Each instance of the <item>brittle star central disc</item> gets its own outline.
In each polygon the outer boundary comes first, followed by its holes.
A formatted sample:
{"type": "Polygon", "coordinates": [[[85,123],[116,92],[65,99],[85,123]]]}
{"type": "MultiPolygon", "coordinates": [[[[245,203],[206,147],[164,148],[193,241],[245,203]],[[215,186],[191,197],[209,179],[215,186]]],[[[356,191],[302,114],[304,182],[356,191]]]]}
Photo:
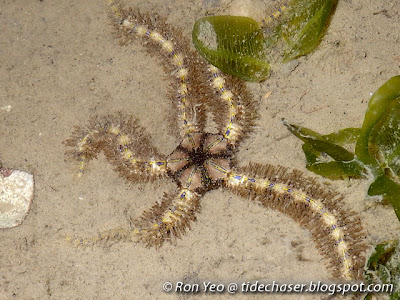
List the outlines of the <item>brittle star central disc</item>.
{"type": "Polygon", "coordinates": [[[199,132],[186,135],[179,146],[169,155],[168,160],[169,171],[180,187],[192,190],[196,189],[200,191],[209,190],[219,186],[221,180],[226,177],[227,171],[229,173],[232,156],[232,149],[223,136],[218,134],[204,133],[199,132]]]}

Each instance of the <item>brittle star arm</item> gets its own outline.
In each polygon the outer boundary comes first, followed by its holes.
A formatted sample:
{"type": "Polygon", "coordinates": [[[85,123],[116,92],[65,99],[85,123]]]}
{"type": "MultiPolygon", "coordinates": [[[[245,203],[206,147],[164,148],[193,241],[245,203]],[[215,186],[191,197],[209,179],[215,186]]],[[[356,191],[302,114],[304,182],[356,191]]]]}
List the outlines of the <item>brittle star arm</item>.
{"type": "Polygon", "coordinates": [[[355,280],[361,278],[364,262],[363,253],[365,246],[362,240],[363,236],[362,229],[359,219],[354,218],[354,213],[343,209],[339,195],[322,189],[313,179],[301,177],[301,171],[288,172],[286,168],[267,165],[251,164],[246,167],[228,172],[224,182],[224,187],[246,198],[257,199],[263,206],[280,211],[291,217],[302,226],[308,229],[311,233],[319,251],[329,262],[329,266],[334,276],[348,280],[355,280]]]}
{"type": "Polygon", "coordinates": [[[143,129],[134,118],[123,119],[121,114],[116,114],[92,120],[91,124],[83,129],[77,128],[70,139],[64,143],[68,146],[73,148],[66,153],[79,161],[78,177],[82,175],[87,164],[91,159],[96,158],[99,153],[103,152],[110,163],[115,166],[116,171],[130,182],[149,181],[164,177],[167,173],[167,163],[166,158],[159,154],[155,147],[153,146],[149,137],[145,134],[143,129]]]}
{"type": "Polygon", "coordinates": [[[150,210],[143,213],[140,219],[136,221],[133,228],[117,228],[101,232],[94,236],[89,238],[73,237],[67,237],[68,242],[81,246],[87,246],[102,243],[108,243],[122,240],[125,241],[138,240],[143,242],[149,247],[154,246],[158,248],[162,245],[164,241],[179,238],[185,233],[186,229],[190,229],[190,222],[195,220],[195,214],[200,208],[199,202],[201,194],[185,189],[180,189],[173,195],[165,195],[162,201],[152,206],[150,210]]]}
{"type": "Polygon", "coordinates": [[[289,1],[281,1],[281,3],[278,2],[278,7],[277,7],[265,18],[260,22],[261,27],[266,27],[271,23],[278,19],[284,12],[288,10],[288,6],[287,2],[289,1]]]}
{"type": "Polygon", "coordinates": [[[254,120],[257,116],[257,114],[251,96],[246,89],[245,84],[238,79],[230,75],[224,74],[217,68],[209,64],[208,72],[210,75],[209,83],[215,89],[214,97],[209,99],[208,103],[212,107],[211,112],[213,114],[213,118],[218,127],[220,133],[233,147],[237,147],[240,141],[246,137],[252,130],[254,125],[254,120]]]}
{"type": "Polygon", "coordinates": [[[167,73],[173,74],[176,81],[173,90],[169,96],[178,109],[178,117],[180,129],[180,136],[183,137],[194,132],[203,131],[205,124],[205,100],[212,92],[211,88],[206,84],[207,80],[205,73],[207,66],[199,57],[197,53],[187,46],[191,44],[180,32],[167,24],[165,20],[157,15],[142,14],[135,10],[130,9],[126,10],[121,7],[119,1],[108,1],[111,13],[116,29],[123,37],[122,42],[128,42],[136,37],[140,38],[144,40],[144,45],[150,54],[156,54],[162,56],[162,63],[167,73]]]}
{"type": "Polygon", "coordinates": [[[138,229],[135,229],[135,233],[137,233],[140,240],[148,246],[160,247],[164,241],[173,239],[174,238],[179,238],[185,233],[186,229],[190,229],[190,222],[196,219],[195,215],[200,208],[199,201],[202,195],[188,189],[179,189],[175,195],[165,195],[161,203],[159,204],[155,204],[149,211],[145,211],[140,219],[135,224],[138,229]]]}

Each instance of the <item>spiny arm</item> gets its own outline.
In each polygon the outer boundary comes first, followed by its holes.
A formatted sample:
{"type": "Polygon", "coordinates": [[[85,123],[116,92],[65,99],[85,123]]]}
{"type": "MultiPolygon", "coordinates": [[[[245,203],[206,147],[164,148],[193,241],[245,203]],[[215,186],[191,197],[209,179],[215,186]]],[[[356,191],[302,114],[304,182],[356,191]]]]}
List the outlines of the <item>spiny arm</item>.
{"type": "Polygon", "coordinates": [[[199,201],[200,195],[185,189],[180,189],[176,195],[166,195],[161,203],[154,205],[149,211],[145,211],[140,219],[136,222],[135,227],[130,229],[122,228],[117,228],[101,232],[94,236],[86,238],[78,237],[66,237],[67,241],[77,246],[89,246],[104,243],[108,244],[119,241],[127,241],[138,240],[146,244],[146,246],[159,248],[166,240],[172,241],[175,238],[179,238],[185,233],[186,229],[190,229],[190,222],[195,220],[195,214],[199,209],[199,201]]]}
{"type": "Polygon", "coordinates": [[[196,219],[195,214],[200,208],[199,202],[201,195],[187,189],[180,189],[176,195],[166,195],[160,204],[155,204],[149,211],[145,211],[140,219],[136,224],[137,228],[139,228],[138,235],[140,240],[148,246],[160,247],[164,241],[169,240],[171,241],[175,238],[179,238],[185,233],[186,229],[190,229],[190,222],[196,219]]]}
{"type": "Polygon", "coordinates": [[[243,82],[232,76],[223,74],[220,70],[209,64],[210,84],[215,90],[215,97],[208,99],[208,105],[212,108],[211,112],[220,132],[232,147],[237,147],[240,141],[246,137],[253,130],[254,120],[257,115],[251,96],[247,91],[243,82]]]}
{"type": "Polygon", "coordinates": [[[205,113],[204,100],[210,93],[210,88],[205,84],[206,80],[204,74],[206,70],[206,64],[200,59],[198,54],[190,48],[190,42],[184,37],[180,31],[168,25],[164,19],[156,15],[141,14],[138,10],[130,9],[123,9],[118,1],[108,1],[109,8],[111,17],[119,34],[122,36],[122,41],[127,43],[135,38],[139,38],[143,40],[143,44],[151,55],[156,55],[162,58],[161,62],[168,74],[173,74],[176,81],[173,85],[174,89],[169,96],[178,109],[180,132],[181,137],[194,132],[203,131],[205,124],[205,113]],[[201,95],[197,98],[193,95],[201,95]]]}
{"type": "Polygon", "coordinates": [[[230,172],[225,180],[224,185],[234,192],[246,198],[251,197],[258,200],[265,207],[276,209],[291,217],[311,232],[320,252],[329,262],[329,266],[334,276],[348,280],[356,280],[361,278],[365,261],[362,253],[365,247],[363,241],[363,231],[359,219],[355,218],[353,212],[343,209],[341,205],[341,198],[335,193],[323,190],[313,179],[303,177],[300,171],[288,172],[284,167],[276,167],[268,165],[251,164],[244,168],[230,172]]]}
{"type": "Polygon", "coordinates": [[[140,127],[135,119],[131,118],[125,118],[120,114],[116,114],[92,120],[91,124],[83,129],[77,128],[71,138],[64,143],[71,148],[66,154],[79,161],[79,165],[78,176],[81,176],[87,164],[91,159],[96,157],[102,151],[110,163],[115,166],[116,170],[120,176],[125,178],[131,182],[146,181],[158,179],[166,175],[166,160],[152,145],[150,138],[144,133],[144,129],[140,127]]]}

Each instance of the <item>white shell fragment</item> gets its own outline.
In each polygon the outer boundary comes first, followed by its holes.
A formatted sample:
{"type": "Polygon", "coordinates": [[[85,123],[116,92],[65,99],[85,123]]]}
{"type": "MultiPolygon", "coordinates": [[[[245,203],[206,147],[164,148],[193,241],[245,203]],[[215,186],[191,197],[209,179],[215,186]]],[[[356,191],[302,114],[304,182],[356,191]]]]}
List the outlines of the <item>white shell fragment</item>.
{"type": "Polygon", "coordinates": [[[14,227],[20,225],[28,212],[33,198],[34,186],[33,175],[17,170],[13,170],[1,169],[0,176],[0,229],[14,227]]]}
{"type": "Polygon", "coordinates": [[[12,107],[11,105],[7,105],[0,108],[0,109],[4,111],[9,112],[11,111],[12,107]]]}

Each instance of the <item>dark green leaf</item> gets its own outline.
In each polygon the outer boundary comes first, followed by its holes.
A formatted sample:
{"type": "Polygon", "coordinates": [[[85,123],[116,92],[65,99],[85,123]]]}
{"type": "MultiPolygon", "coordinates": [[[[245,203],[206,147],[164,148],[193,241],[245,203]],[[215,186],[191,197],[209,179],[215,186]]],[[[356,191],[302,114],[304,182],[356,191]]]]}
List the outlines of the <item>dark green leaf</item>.
{"type": "Polygon", "coordinates": [[[372,284],[393,284],[393,289],[389,299],[394,299],[398,300],[400,285],[399,287],[400,279],[400,246],[398,240],[394,240],[383,243],[376,246],[374,251],[369,258],[366,267],[365,276],[367,283],[372,284]]]}
{"type": "Polygon", "coordinates": [[[319,175],[332,179],[339,179],[359,177],[363,177],[365,173],[364,167],[359,161],[355,159],[353,154],[340,146],[333,143],[327,140],[336,141],[345,144],[354,139],[358,134],[359,130],[354,128],[350,128],[342,130],[340,132],[331,134],[326,136],[323,136],[309,129],[288,123],[284,119],[284,124],[289,130],[292,133],[300,139],[305,142],[302,147],[306,157],[307,163],[307,169],[319,175]]]}
{"type": "Polygon", "coordinates": [[[377,160],[381,167],[392,180],[400,184],[399,175],[400,177],[400,97],[390,103],[380,119],[375,125],[370,132],[369,143],[369,152],[372,157],[377,160]]]}
{"type": "Polygon", "coordinates": [[[357,161],[344,162],[336,161],[330,161],[332,162],[320,163],[316,163],[307,165],[307,169],[319,175],[335,180],[349,178],[359,178],[363,177],[364,169],[362,165],[357,161]]]}
{"type": "Polygon", "coordinates": [[[387,175],[382,175],[377,177],[373,183],[370,186],[367,194],[371,196],[376,195],[382,195],[385,199],[391,203],[399,220],[400,220],[400,185],[391,180],[387,175]]]}
{"type": "Polygon", "coordinates": [[[310,129],[296,125],[287,123],[289,122],[286,121],[288,120],[282,119],[283,123],[292,134],[293,134],[304,142],[308,142],[308,140],[324,140],[322,136],[316,132],[310,129]]]}
{"type": "Polygon", "coordinates": [[[192,34],[193,42],[196,48],[201,55],[212,64],[225,72],[249,81],[262,81],[269,77],[270,67],[265,56],[263,35],[256,21],[248,17],[226,16],[214,16],[212,17],[206,17],[199,20],[195,23],[192,34]]]}
{"type": "Polygon", "coordinates": [[[333,0],[292,0],[289,5],[288,15],[286,19],[281,25],[279,31],[287,46],[284,56],[284,62],[289,61],[299,56],[310,53],[319,43],[327,24],[336,2],[333,0]]]}
{"type": "Polygon", "coordinates": [[[338,145],[345,145],[356,142],[360,134],[361,129],[359,128],[345,128],[335,133],[327,134],[329,135],[324,135],[324,138],[328,141],[332,143],[334,143],[338,145]]]}
{"type": "Polygon", "coordinates": [[[289,131],[305,142],[309,143],[317,152],[324,153],[328,155],[333,159],[337,161],[350,161],[354,159],[354,155],[350,152],[342,147],[333,143],[327,141],[325,137],[307,128],[298,126],[297,125],[289,124],[284,121],[284,125],[289,129],[289,131]]]}
{"type": "Polygon", "coordinates": [[[383,264],[384,265],[387,263],[393,254],[396,248],[399,244],[397,240],[392,242],[387,242],[376,246],[374,252],[369,258],[367,264],[367,269],[375,271],[378,270],[378,266],[383,264]]]}
{"type": "Polygon", "coordinates": [[[400,75],[391,78],[374,93],[369,102],[368,109],[365,116],[360,135],[356,145],[355,153],[359,159],[363,162],[372,166],[377,164],[374,158],[370,156],[368,145],[371,130],[379,120],[385,112],[388,107],[392,101],[400,96],[400,75]]]}

